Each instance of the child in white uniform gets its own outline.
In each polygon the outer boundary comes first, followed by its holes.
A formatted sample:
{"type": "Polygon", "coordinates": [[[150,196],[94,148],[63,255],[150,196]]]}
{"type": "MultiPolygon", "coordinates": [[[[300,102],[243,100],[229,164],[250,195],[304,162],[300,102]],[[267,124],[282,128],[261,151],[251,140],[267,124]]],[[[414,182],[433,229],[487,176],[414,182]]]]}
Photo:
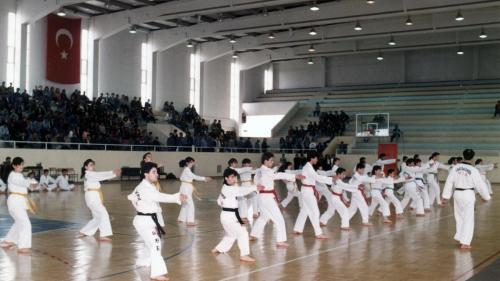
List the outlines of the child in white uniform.
{"type": "Polygon", "coordinates": [[[195,226],[195,209],[194,202],[192,197],[194,191],[196,196],[196,191],[193,182],[194,180],[199,181],[203,181],[208,182],[212,180],[210,177],[205,177],[196,175],[191,171],[195,164],[195,160],[191,157],[187,157],[179,162],[179,166],[184,169],[180,177],[181,184],[180,189],[180,193],[186,195],[188,199],[182,204],[180,212],[178,218],[178,223],[187,223],[187,226],[195,226]]]}
{"type": "Polygon", "coordinates": [[[67,169],[62,169],[62,174],[60,175],[56,178],[56,182],[59,188],[59,190],[64,191],[71,191],[75,188],[74,184],[69,184],[69,180],[68,171],[67,169]]]}
{"type": "Polygon", "coordinates": [[[485,183],[487,187],[489,194],[492,195],[493,193],[492,189],[491,184],[487,177],[486,178],[487,173],[497,168],[497,163],[491,164],[484,164],[482,159],[477,159],[475,163],[475,168],[478,169],[479,173],[480,173],[481,177],[485,183]]]}
{"type": "Polygon", "coordinates": [[[218,204],[223,208],[220,217],[221,223],[225,231],[225,235],[221,242],[212,250],[212,253],[216,254],[228,252],[231,248],[235,241],[237,241],[240,252],[240,260],[246,262],[255,262],[255,259],[249,256],[250,252],[249,247],[249,238],[247,230],[242,219],[239,214],[238,203],[239,205],[238,198],[248,195],[250,193],[255,192],[264,188],[263,186],[250,185],[241,187],[237,185],[238,175],[237,171],[231,168],[227,168],[223,173],[224,179],[224,184],[222,188],[221,193],[218,199],[218,204]]]}
{"type": "Polygon", "coordinates": [[[34,187],[34,184],[23,176],[22,172],[24,168],[24,160],[19,157],[15,157],[11,164],[13,169],[8,176],[8,186],[10,195],[7,200],[7,204],[9,213],[14,220],[14,223],[6,235],[5,240],[0,243],[0,247],[5,248],[10,248],[17,244],[19,253],[27,254],[30,253],[32,239],[31,224],[27,211],[28,209],[34,214],[34,204],[28,196],[28,189],[34,187]]]}
{"type": "Polygon", "coordinates": [[[95,162],[91,159],[87,159],[83,164],[81,177],[84,178],[85,201],[92,214],[92,218],[80,231],[80,236],[93,236],[99,229],[100,233],[100,241],[111,241],[112,231],[109,215],[103,203],[104,199],[102,193],[100,181],[108,180],[116,177],[121,174],[121,169],[117,168],[112,171],[102,172],[98,172],[94,171],[95,167],[95,162]]]}
{"type": "Polygon", "coordinates": [[[48,169],[44,169],[43,174],[40,178],[40,185],[44,191],[52,191],[57,188],[57,184],[55,180],[49,175],[49,171],[48,169]]]}
{"type": "MultiPolygon", "coordinates": [[[[298,189],[297,185],[296,180],[292,181],[284,181],[286,185],[287,191],[287,197],[283,200],[281,202],[281,207],[286,208],[291,201],[295,198],[298,198],[300,202],[300,192],[298,189]]],[[[300,170],[292,170],[293,166],[294,165],[290,162],[286,162],[282,164],[278,170],[278,172],[286,173],[291,174],[298,174],[302,171],[300,170]]]]}
{"type": "Polygon", "coordinates": [[[161,235],[165,233],[163,229],[160,225],[157,218],[159,203],[175,203],[180,204],[187,200],[187,196],[179,193],[173,194],[166,194],[158,191],[156,185],[158,178],[157,168],[156,164],[152,162],[148,162],[143,165],[144,178],[141,182],[128,197],[137,211],[137,215],[134,218],[133,223],[134,227],[144,242],[144,246],[136,264],[139,266],[148,266],[151,268],[150,277],[152,280],[163,281],[169,280],[165,275],[168,273],[165,262],[161,253],[161,235]]]}

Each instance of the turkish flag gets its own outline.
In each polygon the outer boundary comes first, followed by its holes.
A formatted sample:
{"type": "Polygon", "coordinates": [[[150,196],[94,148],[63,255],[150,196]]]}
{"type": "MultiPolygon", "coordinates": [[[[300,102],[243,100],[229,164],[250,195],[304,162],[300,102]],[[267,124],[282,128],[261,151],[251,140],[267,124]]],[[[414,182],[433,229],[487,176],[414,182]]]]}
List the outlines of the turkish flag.
{"type": "Polygon", "coordinates": [[[46,76],[47,80],[63,84],[76,84],[80,83],[80,45],[81,23],[81,19],[70,19],[51,14],[47,16],[47,49],[46,72],[46,76]]]}

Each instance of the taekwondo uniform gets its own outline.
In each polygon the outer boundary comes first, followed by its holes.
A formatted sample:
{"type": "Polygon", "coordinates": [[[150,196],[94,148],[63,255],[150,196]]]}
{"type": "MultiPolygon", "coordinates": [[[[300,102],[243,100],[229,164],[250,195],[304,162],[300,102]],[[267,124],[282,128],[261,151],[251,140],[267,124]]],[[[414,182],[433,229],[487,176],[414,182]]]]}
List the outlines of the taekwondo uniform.
{"type": "Polygon", "coordinates": [[[260,215],[254,223],[251,233],[251,236],[258,238],[262,236],[265,226],[270,219],[273,223],[276,230],[276,239],[277,243],[281,243],[287,241],[285,221],[278,205],[279,199],[274,188],[274,180],[280,180],[295,181],[296,174],[276,173],[275,170],[262,165],[260,169],[256,172],[255,183],[262,185],[266,188],[260,191],[258,197],[259,202],[258,206],[260,213],[260,215]]]}
{"type": "Polygon", "coordinates": [[[470,245],[473,237],[474,225],[475,199],[476,201],[475,191],[479,193],[484,200],[489,200],[491,199],[486,186],[478,170],[471,165],[465,162],[456,165],[451,169],[446,181],[443,191],[443,199],[449,199],[453,194],[454,200],[454,215],[456,223],[456,232],[454,239],[464,245],[470,245]]]}
{"type": "Polygon", "coordinates": [[[180,193],[172,194],[160,193],[155,185],[144,179],[128,197],[137,211],[137,215],[134,217],[133,224],[136,230],[145,243],[143,250],[141,251],[136,264],[139,266],[151,266],[151,271],[150,275],[152,278],[167,274],[167,270],[166,265],[161,253],[161,235],[165,233],[158,221],[157,215],[159,211],[160,203],[174,203],[181,204],[180,197],[180,193]]]}
{"type": "Polygon", "coordinates": [[[193,182],[194,180],[199,181],[206,181],[206,177],[198,176],[193,173],[189,167],[185,167],[180,177],[181,184],[180,189],[180,193],[186,195],[188,198],[186,202],[182,204],[178,219],[181,222],[194,223],[195,219],[195,209],[194,202],[192,197],[194,190],[196,196],[196,191],[193,182]]]}
{"type": "Polygon", "coordinates": [[[239,203],[237,198],[243,197],[257,190],[255,185],[241,186],[234,185],[230,186],[224,184],[222,188],[218,201],[218,205],[222,207],[222,211],[220,215],[220,221],[225,231],[225,235],[218,245],[214,248],[221,253],[225,253],[230,250],[235,241],[237,241],[240,252],[240,256],[247,256],[250,254],[248,233],[243,221],[239,213],[239,203]]]}
{"type": "Polygon", "coordinates": [[[100,232],[100,237],[105,237],[113,235],[109,215],[103,203],[104,198],[103,198],[100,181],[108,180],[117,177],[113,171],[104,172],[86,171],[84,178],[85,201],[92,214],[92,218],[79,232],[87,236],[93,236],[98,229],[100,232]]]}

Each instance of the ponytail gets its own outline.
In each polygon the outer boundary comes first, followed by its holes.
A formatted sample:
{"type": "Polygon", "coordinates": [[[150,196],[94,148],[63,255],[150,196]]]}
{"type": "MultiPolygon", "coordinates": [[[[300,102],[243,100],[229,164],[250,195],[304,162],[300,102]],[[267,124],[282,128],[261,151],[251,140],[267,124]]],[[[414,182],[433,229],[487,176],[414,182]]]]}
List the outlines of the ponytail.
{"type": "Polygon", "coordinates": [[[196,161],[194,159],[194,158],[187,156],[189,157],[187,157],[184,159],[180,161],[179,162],[179,167],[184,168],[182,167],[186,167],[188,163],[196,161]]]}
{"type": "Polygon", "coordinates": [[[81,168],[81,177],[79,178],[84,178],[86,171],[86,166],[87,166],[91,163],[96,163],[91,159],[87,159],[83,164],[83,166],[81,168]]]}

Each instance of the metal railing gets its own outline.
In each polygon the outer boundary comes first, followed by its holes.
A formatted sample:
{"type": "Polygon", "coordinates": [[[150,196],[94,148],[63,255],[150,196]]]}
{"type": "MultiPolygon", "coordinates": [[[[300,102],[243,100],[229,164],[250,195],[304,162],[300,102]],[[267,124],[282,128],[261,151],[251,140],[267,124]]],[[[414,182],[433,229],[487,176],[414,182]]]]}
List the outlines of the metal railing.
{"type": "MultiPolygon", "coordinates": [[[[21,149],[33,149],[56,150],[91,150],[114,151],[154,151],[177,152],[207,152],[230,153],[262,153],[263,149],[253,148],[227,147],[210,147],[188,146],[175,146],[153,145],[138,145],[116,144],[79,143],[53,142],[14,141],[8,141],[0,140],[0,148],[21,149]]],[[[270,147],[265,151],[276,153],[298,153],[312,151],[314,149],[283,149],[270,147]]]]}

